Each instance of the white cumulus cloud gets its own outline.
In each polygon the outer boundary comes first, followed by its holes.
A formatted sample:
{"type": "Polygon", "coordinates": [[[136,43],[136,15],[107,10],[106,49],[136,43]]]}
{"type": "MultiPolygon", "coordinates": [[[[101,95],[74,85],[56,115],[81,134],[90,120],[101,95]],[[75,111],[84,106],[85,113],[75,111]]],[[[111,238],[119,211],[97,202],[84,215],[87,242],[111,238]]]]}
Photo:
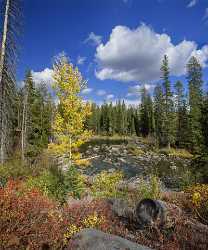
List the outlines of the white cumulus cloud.
{"type": "Polygon", "coordinates": [[[171,37],[165,33],[160,34],[156,32],[148,26],[142,23],[137,29],[131,29],[125,26],[117,26],[113,29],[108,41],[106,44],[101,43],[97,48],[95,57],[98,64],[98,69],[95,73],[97,78],[101,80],[110,79],[118,80],[123,82],[136,81],[143,83],[160,79],[161,74],[160,69],[162,60],[165,54],[168,56],[171,75],[180,76],[184,74],[186,70],[186,64],[192,55],[197,55],[203,66],[205,66],[208,58],[207,45],[197,50],[197,44],[193,41],[184,40],[175,45],[171,42],[171,37]]]}
{"type": "Polygon", "coordinates": [[[53,70],[48,68],[46,68],[42,71],[37,72],[33,71],[32,72],[33,79],[36,84],[44,83],[50,87],[53,82],[53,70]]]}

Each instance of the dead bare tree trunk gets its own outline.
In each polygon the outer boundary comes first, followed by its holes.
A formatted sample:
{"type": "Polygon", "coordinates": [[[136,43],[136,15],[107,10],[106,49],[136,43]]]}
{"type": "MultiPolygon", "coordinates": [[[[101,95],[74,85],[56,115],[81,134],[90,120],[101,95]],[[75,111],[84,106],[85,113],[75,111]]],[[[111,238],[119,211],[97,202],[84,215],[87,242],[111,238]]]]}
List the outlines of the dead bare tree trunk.
{"type": "Polygon", "coordinates": [[[1,131],[0,142],[0,160],[1,164],[4,163],[6,155],[5,144],[6,137],[5,134],[6,127],[5,114],[6,111],[4,107],[5,91],[5,87],[3,81],[2,83],[3,77],[3,71],[5,59],[6,45],[8,30],[8,21],[10,4],[10,0],[7,0],[6,5],[4,20],[3,35],[1,46],[0,61],[0,84],[1,88],[0,97],[1,102],[0,109],[0,127],[1,131]]]}
{"type": "Polygon", "coordinates": [[[0,42],[0,163],[4,163],[10,152],[12,151],[12,147],[14,143],[14,130],[15,132],[14,123],[14,119],[16,119],[16,113],[15,115],[16,108],[14,104],[17,96],[15,86],[15,68],[17,56],[17,47],[19,32],[19,23],[21,10],[20,9],[21,4],[20,3],[21,0],[3,0],[3,11],[4,15],[0,17],[2,25],[1,24],[0,30],[1,35],[0,42]]]}
{"type": "Polygon", "coordinates": [[[21,137],[21,158],[24,163],[25,160],[25,150],[26,142],[27,126],[27,115],[28,111],[27,113],[28,99],[28,91],[26,87],[25,92],[26,92],[24,97],[23,106],[22,122],[21,137]]]}

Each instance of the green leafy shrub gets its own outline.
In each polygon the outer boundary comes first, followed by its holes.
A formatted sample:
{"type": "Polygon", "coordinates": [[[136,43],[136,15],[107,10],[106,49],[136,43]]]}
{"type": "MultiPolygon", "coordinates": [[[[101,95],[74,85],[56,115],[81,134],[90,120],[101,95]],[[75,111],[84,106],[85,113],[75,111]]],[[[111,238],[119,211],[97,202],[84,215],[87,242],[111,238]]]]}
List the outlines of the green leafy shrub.
{"type": "Polygon", "coordinates": [[[194,183],[195,183],[195,179],[193,174],[191,170],[189,169],[185,170],[181,173],[181,178],[179,178],[179,184],[180,190],[184,190],[186,188],[190,186],[194,183]]]}
{"type": "Polygon", "coordinates": [[[92,195],[96,197],[107,198],[117,198],[125,196],[125,191],[119,191],[117,187],[119,182],[123,180],[123,173],[121,172],[117,172],[109,173],[105,171],[102,171],[101,173],[96,176],[91,187],[92,195]]]}
{"type": "Polygon", "coordinates": [[[71,166],[67,171],[65,175],[64,181],[65,189],[66,189],[68,194],[71,195],[76,198],[80,198],[85,189],[86,185],[85,184],[85,178],[79,172],[75,166],[71,166]]]}
{"type": "Polygon", "coordinates": [[[139,200],[144,199],[160,199],[161,195],[161,183],[158,177],[152,175],[151,177],[150,175],[149,181],[145,181],[142,179],[140,183],[139,183],[137,196],[139,200]]]}
{"type": "Polygon", "coordinates": [[[24,164],[18,159],[14,159],[0,165],[0,182],[1,186],[4,186],[9,179],[20,179],[25,178],[33,173],[33,169],[30,167],[24,164]]]}
{"type": "Polygon", "coordinates": [[[29,178],[26,183],[26,187],[30,190],[34,188],[38,189],[40,191],[45,195],[46,195],[51,198],[53,198],[61,202],[64,202],[68,194],[76,198],[80,198],[81,195],[85,188],[84,179],[77,169],[73,166],[71,166],[67,171],[66,173],[63,173],[63,171],[57,167],[52,167],[48,170],[44,170],[39,176],[33,177],[29,177],[29,178]]]}
{"type": "MultiPolygon", "coordinates": [[[[161,158],[159,161],[155,162],[154,166],[151,171],[151,174],[158,176],[165,185],[169,188],[173,189],[182,190],[186,187],[191,185],[196,182],[195,181],[195,180],[189,160],[179,159],[173,159],[161,158]]],[[[145,173],[148,175],[148,172],[145,173]]]]}
{"type": "Polygon", "coordinates": [[[60,201],[63,201],[66,194],[66,190],[64,184],[64,176],[61,171],[57,168],[54,167],[49,170],[44,170],[39,176],[33,177],[29,177],[26,183],[26,187],[30,190],[34,189],[35,188],[42,192],[45,195],[51,198],[54,198],[60,201]]]}
{"type": "Polygon", "coordinates": [[[1,186],[5,185],[8,180],[11,179],[16,180],[20,179],[23,180],[28,178],[29,177],[39,176],[43,171],[44,170],[55,168],[55,163],[52,159],[47,153],[43,151],[43,152],[34,159],[32,161],[27,159],[26,160],[25,162],[22,162],[21,158],[18,152],[13,159],[9,160],[3,164],[0,164],[0,184],[1,186]]]}

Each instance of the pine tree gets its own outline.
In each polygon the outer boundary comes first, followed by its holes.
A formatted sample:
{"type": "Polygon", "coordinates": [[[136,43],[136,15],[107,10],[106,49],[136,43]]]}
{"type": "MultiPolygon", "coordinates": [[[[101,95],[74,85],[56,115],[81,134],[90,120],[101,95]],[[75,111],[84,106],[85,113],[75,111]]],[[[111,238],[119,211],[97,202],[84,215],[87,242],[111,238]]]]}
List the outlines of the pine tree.
{"type": "Polygon", "coordinates": [[[135,130],[135,111],[133,107],[130,107],[127,112],[127,134],[131,136],[134,135],[135,135],[136,131],[135,130]]]}
{"type": "Polygon", "coordinates": [[[33,114],[33,111],[36,111],[36,107],[34,107],[35,101],[36,101],[36,97],[35,84],[34,84],[31,71],[26,72],[25,84],[23,88],[23,102],[22,113],[21,132],[21,145],[22,159],[24,162],[26,151],[26,149],[31,152],[33,151],[29,145],[31,145],[33,136],[34,136],[33,131],[34,133],[34,124],[33,120],[35,119],[35,114],[33,114]]]}
{"type": "Polygon", "coordinates": [[[106,103],[104,103],[101,107],[101,112],[100,123],[101,131],[104,133],[102,134],[108,135],[110,130],[110,121],[108,104],[106,103]]]}
{"type": "Polygon", "coordinates": [[[121,108],[121,135],[126,135],[127,131],[127,113],[126,106],[124,100],[123,100],[121,108]]]}
{"type": "Polygon", "coordinates": [[[151,97],[149,93],[147,97],[147,102],[149,117],[149,133],[152,137],[154,135],[155,131],[155,124],[154,113],[153,102],[151,97]]]}
{"type": "Polygon", "coordinates": [[[175,103],[176,117],[176,145],[180,147],[186,147],[188,142],[187,140],[188,136],[188,119],[187,106],[184,94],[184,90],[182,82],[178,81],[177,81],[175,85],[176,105],[175,103]]]}
{"type": "Polygon", "coordinates": [[[175,142],[175,138],[174,115],[174,111],[173,96],[171,90],[170,82],[169,77],[169,73],[168,58],[166,54],[163,59],[161,68],[162,76],[163,95],[164,97],[164,109],[165,113],[164,114],[164,141],[166,145],[170,148],[170,145],[175,142]]]}
{"type": "Polygon", "coordinates": [[[151,97],[147,91],[145,87],[144,87],[141,92],[141,97],[140,114],[140,119],[141,133],[143,136],[147,136],[154,133],[154,118],[153,109],[153,105],[151,97]]]}
{"type": "Polygon", "coordinates": [[[203,143],[205,147],[206,152],[208,148],[208,93],[204,98],[202,108],[202,114],[201,118],[202,130],[203,139],[203,143]]]}
{"type": "Polygon", "coordinates": [[[155,132],[156,138],[158,142],[159,145],[163,145],[164,143],[164,134],[165,118],[164,120],[165,114],[165,109],[164,111],[165,106],[164,102],[163,93],[161,85],[157,85],[154,90],[154,110],[155,128],[155,132]]]}
{"type": "Polygon", "coordinates": [[[192,56],[187,65],[187,78],[189,86],[189,110],[190,108],[189,117],[189,132],[190,148],[194,151],[199,151],[202,143],[202,131],[200,122],[202,117],[201,111],[202,105],[202,86],[203,82],[202,77],[202,69],[200,64],[196,58],[192,56]]]}
{"type": "Polygon", "coordinates": [[[116,133],[120,135],[122,135],[123,130],[122,119],[123,121],[122,106],[121,101],[119,100],[116,104],[116,133]]]}
{"type": "Polygon", "coordinates": [[[150,131],[149,116],[149,112],[147,102],[147,92],[146,88],[143,88],[141,92],[141,97],[140,114],[140,120],[141,132],[142,136],[146,137],[146,135],[147,137],[150,131]]]}
{"type": "Polygon", "coordinates": [[[36,105],[36,111],[40,111],[36,113],[37,120],[36,118],[36,127],[39,129],[36,129],[37,139],[37,144],[39,145],[40,149],[47,147],[47,146],[52,135],[52,126],[53,112],[55,108],[52,98],[49,92],[48,91],[46,84],[40,82],[36,88],[36,96],[37,100],[36,105]]]}
{"type": "Polygon", "coordinates": [[[41,83],[36,87],[32,76],[31,70],[26,73],[25,84],[22,90],[22,105],[21,110],[22,108],[21,117],[21,152],[22,160],[24,161],[26,155],[31,157],[32,156],[36,156],[43,148],[47,147],[49,140],[51,136],[51,132],[52,116],[54,107],[52,99],[45,85],[41,83]]]}
{"type": "Polygon", "coordinates": [[[92,103],[91,108],[91,115],[87,118],[86,123],[86,127],[87,129],[92,131],[94,135],[95,134],[99,134],[100,132],[100,111],[99,106],[98,106],[94,103],[92,103]]]}
{"type": "Polygon", "coordinates": [[[115,121],[114,108],[112,103],[111,102],[108,106],[108,112],[109,116],[108,114],[109,120],[109,135],[111,135],[111,136],[115,134],[115,121]]]}

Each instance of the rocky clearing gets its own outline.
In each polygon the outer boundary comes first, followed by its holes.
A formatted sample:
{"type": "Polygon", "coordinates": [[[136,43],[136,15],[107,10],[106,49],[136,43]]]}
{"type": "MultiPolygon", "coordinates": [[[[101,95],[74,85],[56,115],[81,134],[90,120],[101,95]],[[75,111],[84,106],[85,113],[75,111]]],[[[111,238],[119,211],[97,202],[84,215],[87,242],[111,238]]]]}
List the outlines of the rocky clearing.
{"type": "Polygon", "coordinates": [[[102,171],[113,172],[117,170],[122,171],[126,180],[131,183],[137,183],[141,178],[148,179],[148,176],[152,174],[156,174],[160,176],[163,183],[163,188],[166,190],[172,189],[173,190],[178,190],[180,182],[184,180],[184,174],[187,172],[190,165],[190,159],[187,159],[174,156],[170,156],[160,153],[156,152],[152,149],[150,145],[144,143],[139,139],[130,139],[132,140],[120,142],[118,141],[109,141],[102,140],[96,143],[96,140],[93,144],[95,145],[90,144],[82,151],[82,155],[84,159],[88,159],[91,165],[85,168],[79,168],[83,173],[88,176],[94,176],[102,171]]]}

